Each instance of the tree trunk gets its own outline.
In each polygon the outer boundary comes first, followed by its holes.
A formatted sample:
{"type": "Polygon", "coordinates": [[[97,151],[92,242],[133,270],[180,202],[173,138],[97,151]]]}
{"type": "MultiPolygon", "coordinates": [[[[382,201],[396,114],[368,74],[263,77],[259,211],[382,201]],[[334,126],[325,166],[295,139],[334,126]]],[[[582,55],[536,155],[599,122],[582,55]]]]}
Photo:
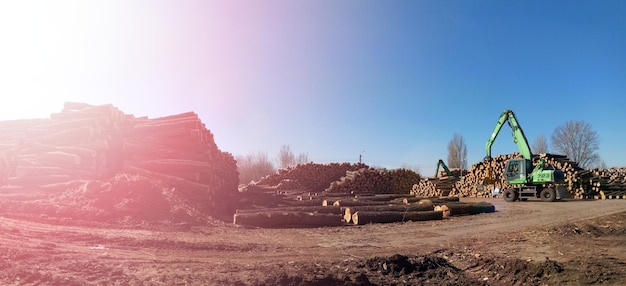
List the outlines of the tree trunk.
{"type": "Polygon", "coordinates": [[[354,224],[358,225],[362,225],[372,223],[389,223],[409,221],[415,221],[438,220],[443,219],[443,212],[439,211],[438,212],[432,211],[406,212],[389,212],[391,211],[376,212],[358,211],[353,214],[351,220],[354,224]]]}
{"type": "Polygon", "coordinates": [[[267,212],[245,213],[236,213],[234,216],[234,224],[239,225],[251,226],[267,228],[302,227],[313,227],[336,226],[343,225],[340,215],[304,212],[296,211],[265,211],[267,212]]]}

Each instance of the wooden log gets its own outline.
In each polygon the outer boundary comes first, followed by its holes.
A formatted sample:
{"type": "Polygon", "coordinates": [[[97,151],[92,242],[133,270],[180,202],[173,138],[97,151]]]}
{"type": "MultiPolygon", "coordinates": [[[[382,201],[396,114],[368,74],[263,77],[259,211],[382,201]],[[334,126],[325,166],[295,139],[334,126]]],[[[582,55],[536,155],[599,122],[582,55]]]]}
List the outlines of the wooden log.
{"type": "Polygon", "coordinates": [[[332,203],[333,206],[359,206],[378,205],[389,205],[390,203],[391,202],[381,201],[366,201],[346,200],[338,200],[332,203]]]}
{"type": "Polygon", "coordinates": [[[154,118],[150,119],[150,121],[167,121],[185,119],[198,119],[198,115],[194,112],[184,112],[184,113],[154,118]]]}
{"type": "Polygon", "coordinates": [[[358,195],[354,195],[354,198],[358,200],[365,201],[389,201],[397,199],[408,198],[412,198],[416,196],[409,194],[356,194],[358,195]]]}
{"type": "Polygon", "coordinates": [[[319,213],[279,211],[276,212],[268,211],[267,212],[247,213],[236,213],[233,217],[233,223],[236,225],[250,226],[268,228],[302,227],[312,227],[335,226],[344,225],[341,220],[341,216],[334,214],[325,214],[319,213]]]}
{"type": "Polygon", "coordinates": [[[283,205],[290,206],[321,206],[322,204],[322,200],[318,199],[312,199],[310,200],[284,200],[280,203],[283,205]]]}
{"type": "Polygon", "coordinates": [[[317,213],[321,213],[341,215],[344,213],[341,207],[335,206],[330,206],[326,207],[322,206],[302,206],[298,207],[282,207],[264,208],[242,209],[236,209],[236,213],[247,213],[270,212],[300,212],[317,213]]]}
{"type": "Polygon", "coordinates": [[[77,168],[78,169],[71,169],[52,166],[16,166],[15,177],[25,179],[44,176],[55,175],[68,175],[85,177],[87,178],[95,175],[93,171],[90,170],[77,168]]]}
{"type": "Polygon", "coordinates": [[[66,175],[45,175],[22,177],[14,177],[8,178],[7,183],[11,185],[27,186],[36,187],[44,185],[67,182],[68,181],[83,179],[80,176],[64,174],[66,175]]]}
{"type": "Polygon", "coordinates": [[[37,142],[45,144],[52,145],[66,146],[71,145],[82,144],[91,142],[94,137],[95,132],[93,127],[89,126],[84,126],[77,128],[64,130],[31,139],[33,142],[37,142]]]}
{"type": "Polygon", "coordinates": [[[76,167],[81,165],[82,160],[80,156],[75,154],[65,152],[57,151],[48,152],[40,153],[36,155],[36,159],[41,162],[49,166],[72,167],[76,167]]]}
{"type": "Polygon", "coordinates": [[[450,203],[444,204],[450,212],[450,216],[467,215],[471,215],[483,213],[490,213],[495,212],[495,206],[489,203],[483,202],[476,203],[450,203]]]}
{"type": "Polygon", "coordinates": [[[79,165],[86,167],[91,167],[95,166],[95,161],[97,157],[98,152],[92,149],[79,147],[75,146],[57,146],[38,143],[35,142],[29,146],[29,148],[22,149],[20,153],[37,153],[39,154],[49,152],[61,152],[69,154],[73,154],[79,156],[80,160],[79,165]]]}
{"type": "Polygon", "coordinates": [[[138,167],[151,171],[156,172],[173,175],[197,182],[204,181],[213,173],[214,165],[208,162],[194,160],[172,159],[163,159],[161,160],[157,160],[141,161],[134,164],[138,167]]]}
{"type": "Polygon", "coordinates": [[[160,173],[156,172],[152,172],[141,168],[130,166],[124,167],[124,171],[131,174],[136,174],[160,180],[167,184],[171,187],[175,187],[180,194],[187,198],[202,198],[206,196],[208,192],[210,192],[211,187],[207,185],[198,183],[191,181],[178,177],[160,173]]]}
{"type": "Polygon", "coordinates": [[[44,191],[55,192],[61,192],[74,189],[78,189],[80,187],[84,185],[89,181],[87,180],[68,180],[70,181],[65,181],[56,183],[44,184],[39,186],[39,189],[44,191]]]}
{"type": "Polygon", "coordinates": [[[429,211],[433,211],[434,209],[433,205],[421,204],[410,204],[406,205],[367,205],[363,206],[343,207],[344,210],[343,217],[346,222],[351,222],[352,218],[352,214],[358,211],[375,212],[410,212],[429,211]]]}
{"type": "Polygon", "coordinates": [[[191,133],[190,130],[198,128],[198,120],[192,120],[190,121],[185,121],[176,123],[168,124],[154,124],[135,126],[135,128],[131,130],[133,136],[167,137],[171,138],[180,137],[191,137],[191,133]]]}
{"type": "Polygon", "coordinates": [[[354,224],[358,225],[362,225],[372,223],[390,223],[410,221],[443,220],[443,213],[441,212],[430,211],[408,212],[378,212],[356,211],[352,216],[351,220],[354,224]]]}
{"type": "Polygon", "coordinates": [[[443,196],[441,197],[435,197],[429,198],[433,203],[448,202],[459,202],[461,198],[457,197],[447,196],[443,196]]]}

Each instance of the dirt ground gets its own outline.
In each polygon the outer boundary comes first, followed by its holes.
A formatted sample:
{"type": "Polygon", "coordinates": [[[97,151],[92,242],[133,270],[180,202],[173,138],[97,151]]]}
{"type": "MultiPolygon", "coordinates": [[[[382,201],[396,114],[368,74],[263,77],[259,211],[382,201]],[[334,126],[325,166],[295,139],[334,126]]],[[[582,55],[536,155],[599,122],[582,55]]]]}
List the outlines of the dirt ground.
{"type": "Polygon", "coordinates": [[[536,201],[507,203],[500,199],[461,199],[461,201],[488,201],[496,206],[496,213],[457,217],[437,221],[298,229],[261,229],[238,227],[223,221],[197,223],[120,219],[114,222],[98,222],[78,217],[42,215],[27,211],[17,212],[0,200],[0,284],[5,285],[424,285],[584,285],[589,284],[626,285],[626,200],[579,201],[573,200],[551,203],[536,201]]]}

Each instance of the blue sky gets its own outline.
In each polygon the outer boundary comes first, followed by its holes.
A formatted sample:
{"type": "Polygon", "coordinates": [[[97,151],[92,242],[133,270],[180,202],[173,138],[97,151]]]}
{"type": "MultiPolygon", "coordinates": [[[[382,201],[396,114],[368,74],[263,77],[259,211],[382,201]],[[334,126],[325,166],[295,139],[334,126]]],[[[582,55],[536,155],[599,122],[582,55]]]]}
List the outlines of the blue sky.
{"type": "MultiPolygon", "coordinates": [[[[362,153],[365,164],[391,168],[411,165],[429,175],[439,158],[447,158],[447,145],[454,133],[460,133],[466,141],[470,165],[485,157],[484,146],[504,108],[514,110],[531,144],[540,133],[549,138],[555,128],[570,120],[585,120],[597,131],[601,141],[599,153],[608,166],[626,166],[624,108],[626,101],[626,1],[239,1],[5,1],[0,3],[0,31],[4,44],[0,46],[0,120],[46,117],[62,108],[63,102],[76,101],[97,104],[112,103],[128,114],[155,117],[194,110],[213,133],[220,149],[240,156],[261,150],[274,158],[282,145],[289,145],[295,154],[305,153],[315,162],[356,162],[362,153]]],[[[494,155],[518,151],[507,130],[503,130],[493,148],[494,155]]]]}

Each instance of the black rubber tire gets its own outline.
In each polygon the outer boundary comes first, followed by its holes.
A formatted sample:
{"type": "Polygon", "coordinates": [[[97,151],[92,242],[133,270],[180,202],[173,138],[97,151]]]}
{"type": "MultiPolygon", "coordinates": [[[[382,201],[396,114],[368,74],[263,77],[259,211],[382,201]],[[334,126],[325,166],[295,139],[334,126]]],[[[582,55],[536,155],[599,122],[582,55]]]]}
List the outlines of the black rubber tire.
{"type": "Polygon", "coordinates": [[[541,200],[545,202],[552,202],[556,201],[556,191],[552,188],[546,188],[541,191],[540,196],[541,200]]]}
{"type": "Polygon", "coordinates": [[[515,190],[511,189],[506,189],[503,194],[503,197],[505,201],[509,202],[513,202],[517,200],[518,198],[518,194],[515,190]]]}

